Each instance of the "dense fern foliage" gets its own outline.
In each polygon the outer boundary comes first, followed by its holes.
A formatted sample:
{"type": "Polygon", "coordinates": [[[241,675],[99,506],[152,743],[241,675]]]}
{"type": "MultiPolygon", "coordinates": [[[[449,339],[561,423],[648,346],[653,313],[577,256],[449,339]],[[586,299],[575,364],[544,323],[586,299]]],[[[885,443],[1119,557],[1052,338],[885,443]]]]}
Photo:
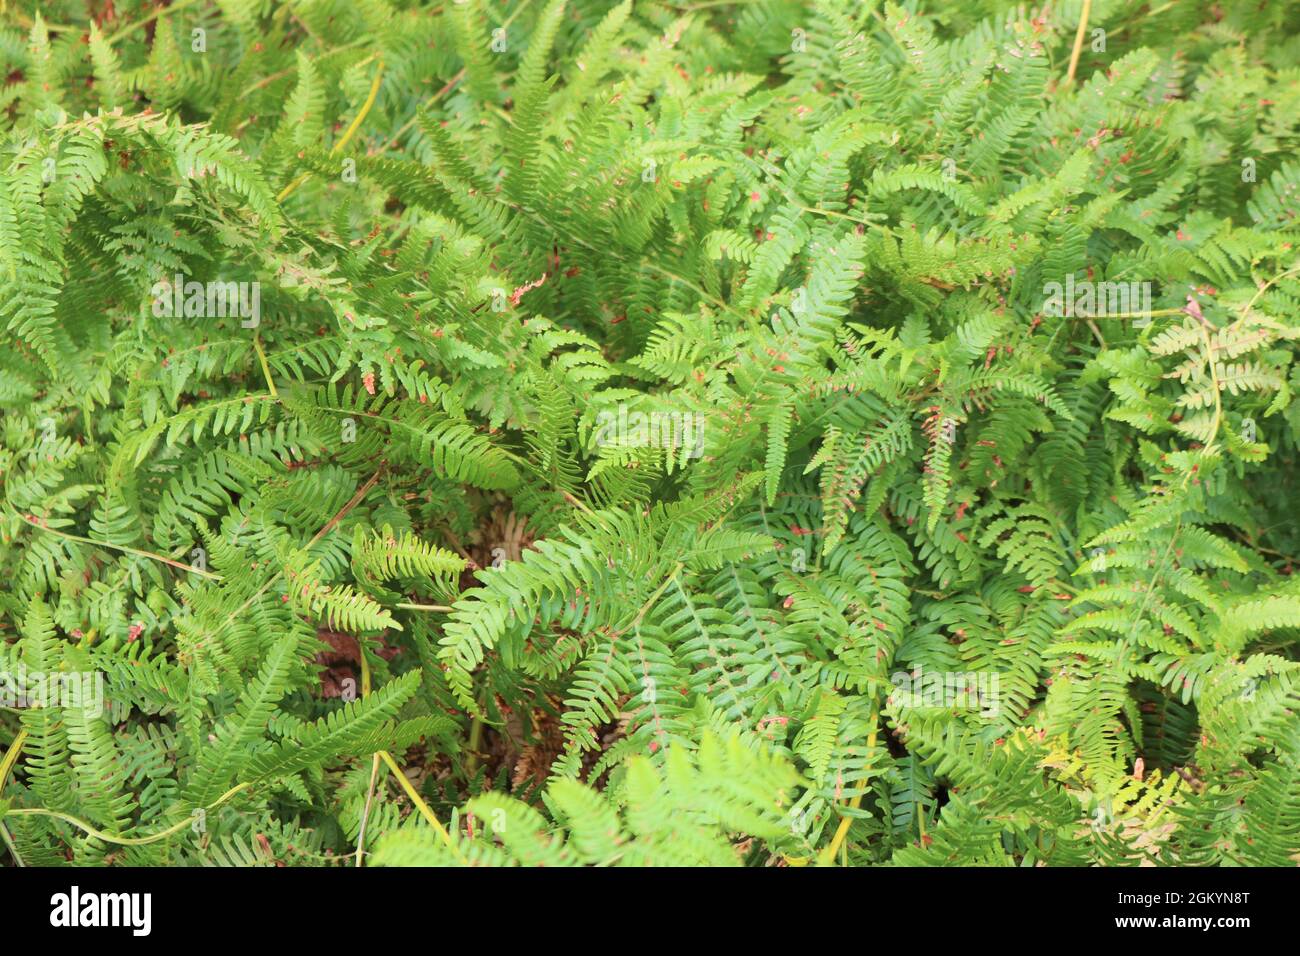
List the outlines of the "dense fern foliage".
{"type": "Polygon", "coordinates": [[[45,864],[1295,865],[1300,856],[1300,480],[1300,9],[1287,3],[1067,1],[1036,9],[1002,0],[659,2],[652,0],[290,0],[56,0],[8,3],[0,33],[5,144],[0,163],[0,744],[0,830],[8,863],[45,864]]]}

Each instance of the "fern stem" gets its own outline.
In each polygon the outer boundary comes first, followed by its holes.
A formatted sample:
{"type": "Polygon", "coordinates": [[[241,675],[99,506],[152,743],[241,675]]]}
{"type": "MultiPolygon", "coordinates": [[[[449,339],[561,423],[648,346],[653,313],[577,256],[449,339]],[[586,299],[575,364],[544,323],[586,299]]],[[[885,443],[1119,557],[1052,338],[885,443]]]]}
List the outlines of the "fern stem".
{"type": "Polygon", "coordinates": [[[642,605],[627,630],[633,630],[638,627],[650,608],[672,582],[676,580],[678,575],[684,569],[684,563],[678,561],[667,577],[642,605]]]}
{"type": "Polygon", "coordinates": [[[277,202],[282,202],[290,195],[304,182],[309,178],[310,172],[305,172],[289,183],[276,197],[277,202]]]}
{"type": "Polygon", "coordinates": [[[27,524],[65,539],[115,550],[159,561],[179,569],[213,580],[221,580],[221,575],[194,567],[156,553],[67,533],[32,520],[25,515],[18,516],[27,524]]]}
{"type": "Polygon", "coordinates": [[[142,26],[146,25],[164,14],[171,14],[194,5],[199,0],[181,0],[168,7],[158,7],[141,19],[125,26],[116,31],[106,39],[107,44],[111,46],[117,41],[142,26]]]}
{"type": "MultiPolygon", "coordinates": [[[[30,30],[35,24],[35,20],[22,12],[17,10],[10,11],[5,9],[5,5],[0,3],[0,13],[4,13],[15,20],[24,27],[30,30]]],[[[44,25],[47,31],[57,33],[78,31],[83,28],[76,26],[45,22],[44,25]]],[[[41,15],[38,10],[38,17],[41,15]]]]}
{"type": "MultiPolygon", "coordinates": [[[[387,751],[378,751],[374,756],[371,783],[371,792],[367,794],[365,814],[368,815],[372,793],[380,759],[386,762],[416,807],[463,863],[469,863],[431,809],[422,799],[402,770],[387,751]]],[[[371,674],[364,647],[358,642],[362,680],[362,698],[368,696],[371,689],[371,674]]],[[[367,817],[363,815],[357,849],[357,867],[361,866],[364,849],[364,839],[367,817]]]]}
{"type": "Polygon", "coordinates": [[[1094,316],[1090,315],[1075,315],[1071,317],[1077,320],[1091,320],[1095,318],[1115,319],[1134,318],[1145,318],[1169,315],[1186,314],[1185,308],[1169,308],[1165,309],[1135,312],[1120,312],[1094,316]]]}
{"type": "MultiPolygon", "coordinates": [[[[1204,344],[1207,370],[1209,372],[1214,400],[1214,416],[1209,439],[1205,444],[1205,452],[1208,456],[1212,452],[1221,428],[1223,415],[1221,392],[1223,387],[1216,370],[1215,352],[1213,343],[1203,323],[1198,328],[1204,344]]],[[[1184,486],[1192,475],[1190,471],[1184,479],[1184,486]]]]}
{"type": "MultiPolygon", "coordinates": [[[[297,72],[296,66],[269,74],[246,88],[241,94],[242,99],[280,79],[290,76],[297,72]]],[[[364,45],[369,42],[369,38],[362,38],[324,51],[317,56],[317,61],[364,45]]]]}
{"type": "MultiPolygon", "coordinates": [[[[466,70],[463,68],[455,75],[420,108],[425,109],[433,105],[460,82],[466,74],[466,70]]],[[[417,122],[420,112],[418,108],[410,119],[391,137],[385,148],[391,149],[396,147],[401,136],[417,122]]]]}
{"type": "Polygon", "coordinates": [[[1074,81],[1090,14],[1092,0],[1084,0],[1066,77],[1065,86],[1071,86],[1074,81]]]}
{"type": "MultiPolygon", "coordinates": [[[[822,852],[818,862],[824,864],[829,863],[834,857],[840,846],[844,842],[852,823],[853,817],[844,815],[838,826],[831,842],[822,852]]],[[[878,735],[878,728],[873,728],[868,739],[868,748],[869,752],[875,749],[878,735]]],[[[856,810],[861,804],[864,794],[860,793],[850,801],[849,807],[856,810]]],[[[879,721],[879,715],[875,715],[875,721],[879,721]]]]}
{"type": "Polygon", "coordinates": [[[483,712],[486,706],[487,694],[487,687],[485,686],[476,712],[473,717],[467,747],[467,757],[465,763],[465,774],[468,782],[472,779],[478,767],[480,756],[479,752],[484,724],[483,712]]]}
{"type": "Polygon", "coordinates": [[[271,398],[278,400],[278,393],[273,381],[265,352],[261,344],[259,333],[255,332],[253,342],[271,398]]]}
{"type": "MultiPolygon", "coordinates": [[[[368,96],[358,113],[343,135],[330,150],[329,156],[334,156],[347,145],[374,105],[381,83],[384,70],[384,65],[381,57],[378,63],[368,96]]],[[[278,202],[282,202],[298,188],[312,173],[305,172],[287,186],[281,192],[276,198],[278,202]]]]}
{"type": "MultiPolygon", "coordinates": [[[[69,814],[42,808],[8,810],[6,816],[26,815],[52,817],[71,824],[92,837],[111,844],[127,846],[140,846],[158,842],[192,825],[192,818],[188,817],[163,830],[145,837],[119,837],[99,830],[91,824],[69,814]]],[[[238,793],[249,787],[250,783],[241,783],[232,788],[204,809],[211,811],[238,793]]]]}
{"type": "Polygon", "coordinates": [[[1133,23],[1148,19],[1174,7],[1177,6],[1178,0],[1168,0],[1170,1],[1158,7],[1146,10],[1137,20],[1126,23],[1113,30],[1109,31],[1109,36],[1112,37],[1126,31],[1133,23]]]}
{"type": "Polygon", "coordinates": [[[355,853],[356,861],[355,866],[360,868],[363,864],[366,831],[370,810],[372,805],[380,764],[380,758],[377,752],[372,757],[372,767],[360,824],[357,845],[355,853]]]}
{"type": "MultiPolygon", "coordinates": [[[[302,550],[308,551],[338,525],[366,496],[379,480],[385,468],[381,465],[352,497],[313,537],[302,550]]],[[[224,627],[245,611],[267,591],[285,573],[282,567],[225,618],[220,626],[224,627]]]]}
{"type": "Polygon", "coordinates": [[[377,60],[376,72],[368,95],[360,110],[341,138],[331,149],[329,155],[334,156],[348,144],[373,106],[381,84],[384,68],[382,57],[377,60]]]}
{"type": "Polygon", "coordinates": [[[0,839],[2,839],[14,860],[17,867],[25,867],[26,865],[16,847],[6,825],[0,822],[0,839]]]}
{"type": "MultiPolygon", "coordinates": [[[[361,868],[363,863],[366,829],[375,791],[380,763],[380,758],[377,752],[372,757],[372,767],[360,824],[356,852],[356,867],[361,868]]],[[[368,697],[371,687],[371,674],[362,639],[357,639],[362,677],[362,698],[368,697]]]]}
{"type": "Polygon", "coordinates": [[[580,500],[565,490],[562,494],[564,499],[588,516],[594,515],[589,507],[580,500]]]}
{"type": "Polygon", "coordinates": [[[400,609],[447,613],[453,611],[452,607],[444,605],[429,605],[410,603],[398,603],[394,606],[400,609]]]}
{"type": "Polygon", "coordinates": [[[381,466],[354,495],[312,538],[306,547],[309,549],[322,539],[341,522],[343,518],[355,508],[365,497],[378,481],[384,471],[381,466]]]}
{"type": "Polygon", "coordinates": [[[378,755],[385,761],[396,777],[398,781],[421,814],[438,833],[462,864],[468,865],[468,861],[448,832],[438,820],[436,816],[428,805],[419,795],[410,781],[392,757],[387,751],[379,751],[378,755]]]}
{"type": "Polygon", "coordinates": [[[24,729],[19,731],[0,765],[0,796],[2,796],[8,773],[16,762],[27,737],[27,731],[24,729]]]}
{"type": "Polygon", "coordinates": [[[1266,291],[1282,279],[1295,275],[1300,272],[1300,264],[1278,274],[1261,285],[1243,309],[1238,319],[1233,323],[1232,328],[1234,328],[1246,319],[1254,305],[1266,291]]]}
{"type": "Polygon", "coordinates": [[[52,817],[71,824],[93,838],[116,845],[133,846],[148,845],[159,841],[191,825],[193,820],[187,818],[166,829],[148,837],[136,838],[118,837],[99,830],[89,823],[66,813],[39,808],[17,809],[8,811],[7,816],[30,815],[52,817]]]}

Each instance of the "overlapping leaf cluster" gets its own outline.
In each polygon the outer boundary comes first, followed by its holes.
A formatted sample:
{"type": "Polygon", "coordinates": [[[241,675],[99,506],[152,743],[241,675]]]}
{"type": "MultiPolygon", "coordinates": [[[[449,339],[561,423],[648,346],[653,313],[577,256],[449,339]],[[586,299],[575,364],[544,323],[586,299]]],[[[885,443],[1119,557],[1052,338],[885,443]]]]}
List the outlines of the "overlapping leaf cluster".
{"type": "Polygon", "coordinates": [[[1300,586],[1294,583],[1300,371],[1300,10],[1251,0],[1151,5],[1109,0],[1073,0],[1034,10],[1008,2],[769,0],[731,4],[590,0],[244,0],[93,3],[11,3],[0,31],[5,139],[0,174],[0,673],[102,675],[105,710],[0,700],[0,827],[10,859],[27,863],[269,864],[373,863],[582,864],[1295,864],[1300,847],[1300,586]],[[258,283],[261,313],[159,308],[175,275],[199,284],[258,283]],[[1049,290],[1084,283],[1145,288],[1150,308],[1052,308],[1049,290]]]}

